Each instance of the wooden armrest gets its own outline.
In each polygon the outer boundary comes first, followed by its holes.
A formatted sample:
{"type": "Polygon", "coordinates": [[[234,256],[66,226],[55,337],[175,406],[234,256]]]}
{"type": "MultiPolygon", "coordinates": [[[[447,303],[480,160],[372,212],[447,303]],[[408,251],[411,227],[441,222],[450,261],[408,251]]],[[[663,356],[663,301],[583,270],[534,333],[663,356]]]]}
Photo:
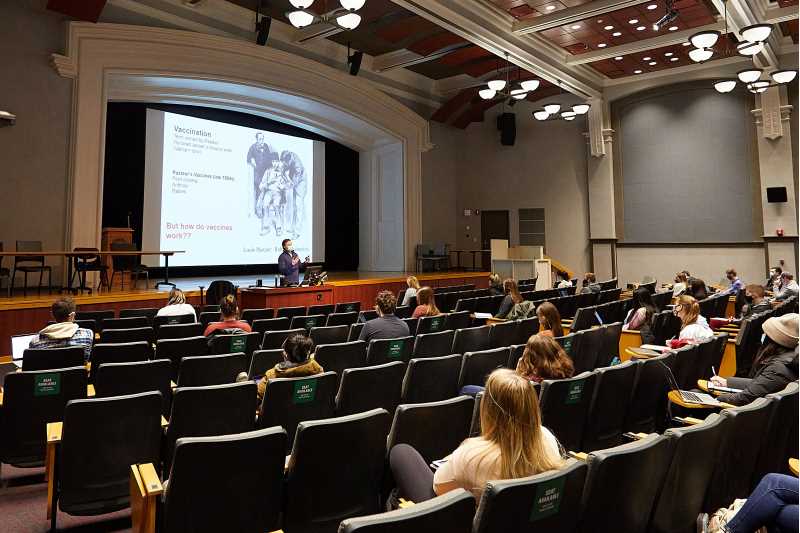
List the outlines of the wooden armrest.
{"type": "Polygon", "coordinates": [[[162,414],[161,419],[161,425],[162,429],[167,427],[169,425],[169,421],[165,419],[165,418],[162,414]]]}
{"type": "Polygon", "coordinates": [[[571,457],[585,462],[588,458],[588,454],[584,452],[578,452],[568,451],[567,454],[571,457]]]}
{"type": "Polygon", "coordinates": [[[699,424],[703,422],[703,420],[697,418],[691,417],[675,417],[675,419],[687,425],[695,425],[699,424]]]}
{"type": "Polygon", "coordinates": [[[45,475],[47,482],[47,494],[46,517],[49,520],[55,511],[55,503],[54,499],[55,491],[55,464],[58,446],[60,444],[63,430],[63,422],[52,422],[47,424],[46,429],[45,475]]]}
{"type": "Polygon", "coordinates": [[[54,443],[60,443],[63,430],[63,422],[52,422],[47,424],[46,428],[47,440],[47,444],[54,443]]]}
{"type": "Polygon", "coordinates": [[[399,500],[399,508],[403,509],[411,507],[415,505],[415,502],[401,498],[399,500]]]}
{"type": "Polygon", "coordinates": [[[0,406],[4,405],[3,404],[3,393],[4,392],[0,391],[0,406]]]}
{"type": "Polygon", "coordinates": [[[95,388],[93,384],[87,384],[87,397],[95,397],[96,393],[95,388]]]}
{"type": "Polygon", "coordinates": [[[800,461],[796,458],[790,458],[788,461],[790,471],[796,476],[798,476],[798,472],[800,471],[800,461]]]}
{"type": "Polygon", "coordinates": [[[705,392],[708,392],[708,381],[703,379],[698,379],[697,382],[698,388],[705,392]]]}
{"type": "Polygon", "coordinates": [[[137,465],[131,465],[131,475],[129,484],[132,527],[133,533],[154,533],[157,499],[163,492],[163,486],[152,463],[137,465]]]}
{"type": "Polygon", "coordinates": [[[173,390],[177,388],[177,384],[173,381],[171,379],[170,384],[170,386],[173,390]]]}

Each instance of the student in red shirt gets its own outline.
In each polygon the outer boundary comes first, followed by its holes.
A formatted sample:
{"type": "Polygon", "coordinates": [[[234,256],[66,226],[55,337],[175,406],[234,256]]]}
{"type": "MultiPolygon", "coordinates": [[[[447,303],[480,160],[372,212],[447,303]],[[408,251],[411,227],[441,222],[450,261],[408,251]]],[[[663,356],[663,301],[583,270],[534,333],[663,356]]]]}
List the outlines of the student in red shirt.
{"type": "Polygon", "coordinates": [[[248,333],[252,331],[250,326],[247,322],[238,320],[239,311],[235,297],[229,294],[223,300],[220,304],[221,314],[223,321],[209,323],[204,333],[205,336],[209,336],[218,332],[227,334],[244,332],[248,333]]]}

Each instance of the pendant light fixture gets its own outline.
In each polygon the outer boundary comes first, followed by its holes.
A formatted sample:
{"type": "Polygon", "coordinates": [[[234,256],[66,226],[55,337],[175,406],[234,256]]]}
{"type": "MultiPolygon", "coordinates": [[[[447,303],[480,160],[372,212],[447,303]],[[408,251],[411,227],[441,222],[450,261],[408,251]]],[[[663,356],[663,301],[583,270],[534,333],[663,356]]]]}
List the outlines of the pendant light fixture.
{"type": "Polygon", "coordinates": [[[582,115],[587,113],[588,112],[590,108],[590,104],[584,104],[586,103],[582,104],[577,104],[572,106],[572,111],[577,115],[582,115]]]}
{"type": "Polygon", "coordinates": [[[297,10],[288,13],[287,16],[290,22],[294,27],[299,29],[311,25],[315,20],[315,16],[307,11],[301,10],[297,10]]]}
{"type": "Polygon", "coordinates": [[[734,79],[723,79],[715,82],[714,87],[717,92],[722,93],[726,93],[730,92],[735,88],[737,81],[734,79]]]}
{"type": "Polygon", "coordinates": [[[746,41],[737,45],[737,51],[740,55],[749,56],[754,56],[762,52],[764,48],[763,42],[752,42],[746,41]]]}
{"type": "Polygon", "coordinates": [[[762,69],[754,68],[750,68],[738,72],[737,75],[739,81],[746,84],[751,83],[759,79],[762,73],[762,69]]]}
{"type": "Polygon", "coordinates": [[[693,34],[689,39],[690,43],[697,48],[712,48],[718,40],[720,36],[720,32],[716,30],[706,30],[693,34]]]}
{"type": "Polygon", "coordinates": [[[531,92],[536,90],[540,86],[540,81],[536,79],[530,80],[525,80],[519,83],[522,89],[527,92],[531,92]]]}
{"type": "Polygon", "coordinates": [[[740,34],[744,41],[747,41],[751,43],[762,43],[768,39],[772,30],[772,25],[768,24],[754,24],[740,29],[740,34]]]}
{"type": "Polygon", "coordinates": [[[307,9],[309,7],[313,4],[313,0],[290,0],[290,4],[296,9],[301,10],[307,9]]]}
{"type": "Polygon", "coordinates": [[[495,91],[502,91],[506,85],[506,81],[498,78],[487,81],[487,84],[489,88],[495,91]]]}
{"type": "Polygon", "coordinates": [[[783,69],[772,72],[770,75],[772,79],[775,83],[781,84],[785,84],[790,82],[794,80],[797,75],[797,71],[789,69],[783,69]]]}
{"type": "Polygon", "coordinates": [[[485,100],[490,100],[494,98],[496,94],[496,91],[490,88],[485,88],[478,91],[479,97],[485,100]]]}
{"type": "Polygon", "coordinates": [[[696,48],[691,50],[690,50],[688,54],[691,60],[698,63],[706,61],[713,56],[713,50],[705,48],[696,48]]]}
{"type": "Polygon", "coordinates": [[[536,120],[540,121],[544,121],[548,119],[550,115],[547,111],[543,109],[539,109],[539,110],[533,112],[533,115],[536,120]]]}
{"type": "Polygon", "coordinates": [[[361,9],[364,5],[366,0],[339,0],[342,7],[350,11],[355,11],[361,9]]]}
{"type": "Polygon", "coordinates": [[[561,107],[561,105],[557,103],[550,103],[545,105],[544,104],[543,109],[550,115],[554,115],[560,111],[561,107]]]}
{"type": "Polygon", "coordinates": [[[286,16],[291,24],[298,29],[306,27],[316,23],[321,23],[334,24],[345,30],[352,30],[356,28],[360,25],[362,18],[356,11],[362,8],[365,4],[366,0],[339,0],[340,7],[319,15],[307,9],[314,3],[314,0],[289,0],[290,3],[294,10],[287,12],[286,16]]]}
{"type": "Polygon", "coordinates": [[[361,16],[354,12],[349,12],[339,16],[335,19],[337,24],[341,27],[347,30],[352,30],[356,28],[360,24],[361,20],[361,16]]]}

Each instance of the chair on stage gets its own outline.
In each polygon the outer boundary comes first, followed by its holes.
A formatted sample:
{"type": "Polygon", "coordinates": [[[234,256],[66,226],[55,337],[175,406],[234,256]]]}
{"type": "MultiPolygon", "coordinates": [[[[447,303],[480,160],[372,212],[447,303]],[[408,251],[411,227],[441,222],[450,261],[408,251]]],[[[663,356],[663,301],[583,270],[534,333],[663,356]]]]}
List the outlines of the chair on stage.
{"type": "MultiPolygon", "coordinates": [[[[113,270],[110,285],[113,286],[114,277],[119,272],[121,276],[121,287],[124,291],[124,281],[127,274],[133,276],[133,289],[137,286],[140,276],[144,274],[146,281],[146,288],[149,287],[149,271],[147,267],[141,263],[141,255],[113,255],[112,260],[113,270]]],[[[125,252],[138,251],[136,245],[132,243],[120,242],[111,242],[111,252],[125,252]]]]}
{"type": "Polygon", "coordinates": [[[27,296],[28,280],[27,282],[28,274],[37,272],[40,274],[37,289],[37,296],[41,293],[43,274],[47,271],[48,279],[48,294],[51,294],[52,290],[51,275],[52,277],[52,268],[45,264],[45,257],[34,252],[43,252],[42,241],[16,241],[16,252],[31,252],[31,255],[14,256],[14,264],[11,276],[11,285],[9,291],[9,295],[14,292],[15,276],[17,271],[24,272],[23,296],[27,296]]]}
{"type": "Polygon", "coordinates": [[[97,272],[101,275],[97,288],[98,292],[104,285],[108,290],[110,287],[107,272],[108,268],[100,255],[92,252],[99,252],[98,248],[84,247],[74,247],[73,252],[87,252],[86,254],[76,255],[67,259],[73,262],[72,276],[68,283],[71,290],[76,275],[80,280],[79,289],[81,294],[87,289],[91,295],[92,289],[86,287],[87,275],[88,272],[97,272]]]}

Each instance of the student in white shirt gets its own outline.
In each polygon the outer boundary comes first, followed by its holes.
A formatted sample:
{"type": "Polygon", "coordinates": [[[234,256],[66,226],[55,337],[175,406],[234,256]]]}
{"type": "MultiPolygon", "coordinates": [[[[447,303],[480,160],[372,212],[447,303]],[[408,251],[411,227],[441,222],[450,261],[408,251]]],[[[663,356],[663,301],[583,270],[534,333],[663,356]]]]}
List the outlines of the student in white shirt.
{"type": "Polygon", "coordinates": [[[410,304],[410,299],[417,295],[417,291],[421,288],[417,278],[414,276],[409,276],[406,281],[408,287],[405,292],[403,296],[402,301],[400,305],[405,306],[410,304]]]}
{"type": "Polygon", "coordinates": [[[447,458],[434,475],[424,460],[414,448],[406,444],[399,444],[391,449],[390,463],[399,491],[399,496],[417,502],[424,501],[458,488],[469,490],[479,500],[489,480],[521,478],[560,468],[564,465],[558,441],[548,429],[542,426],[537,392],[529,380],[510,369],[494,370],[487,380],[480,413],[481,436],[467,439],[447,458]]]}
{"type": "Polygon", "coordinates": [[[708,325],[706,319],[699,314],[700,309],[697,300],[691,296],[683,295],[678,298],[673,308],[673,312],[681,321],[681,327],[678,339],[687,341],[694,344],[713,337],[714,333],[708,325]]]}
{"type": "Polygon", "coordinates": [[[196,313],[194,307],[186,302],[186,297],[182,290],[173,287],[169,294],[167,305],[157,311],[157,316],[175,316],[192,314],[196,323],[196,313]]]}

